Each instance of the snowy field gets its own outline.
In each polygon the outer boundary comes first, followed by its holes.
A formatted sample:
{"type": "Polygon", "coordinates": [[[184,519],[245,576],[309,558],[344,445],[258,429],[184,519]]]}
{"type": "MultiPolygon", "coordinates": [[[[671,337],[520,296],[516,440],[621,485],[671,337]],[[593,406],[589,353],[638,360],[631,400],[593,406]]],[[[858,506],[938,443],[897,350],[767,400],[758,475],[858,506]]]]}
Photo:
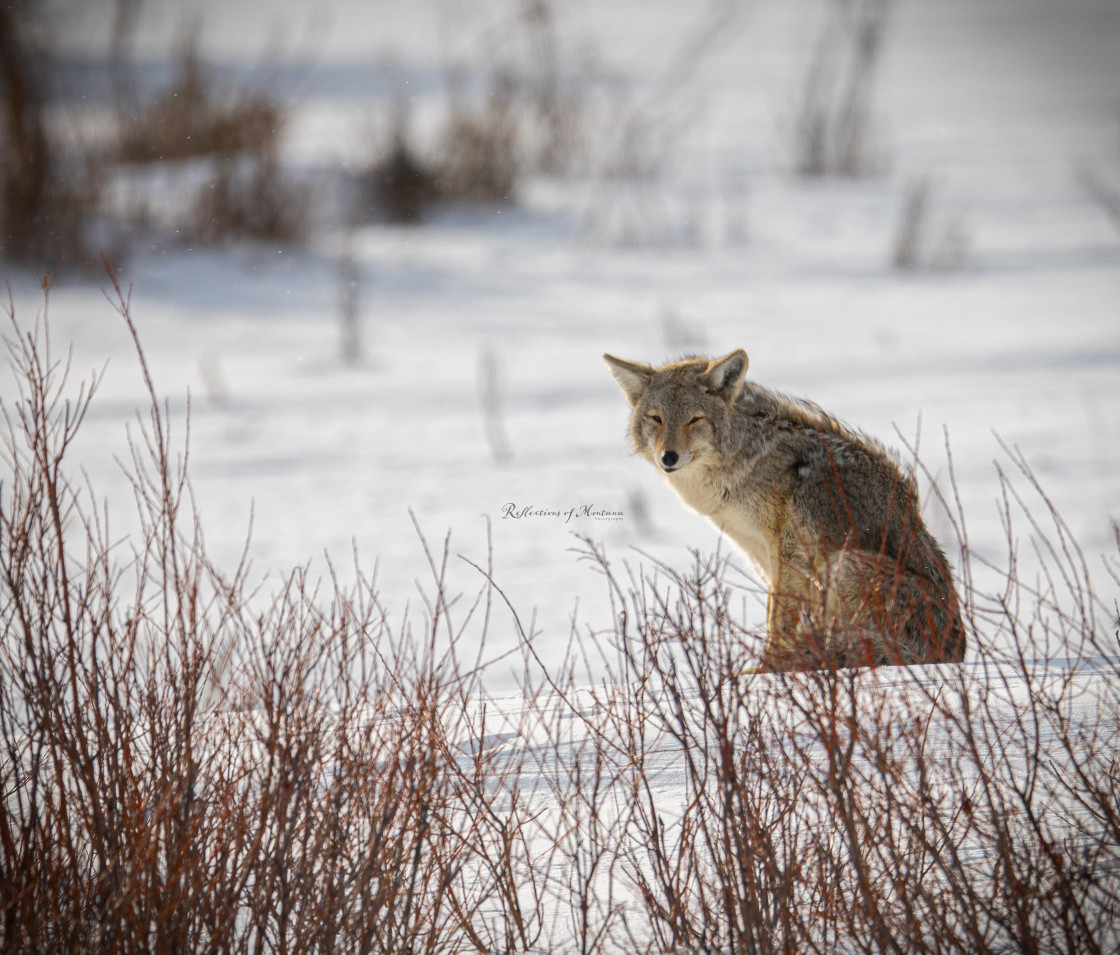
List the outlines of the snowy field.
{"type": "MultiPolygon", "coordinates": [[[[746,2],[732,11],[691,69],[672,72],[703,13],[684,3],[558,4],[559,36],[674,119],[660,177],[637,192],[591,177],[534,178],[508,207],[445,211],[423,227],[366,225],[353,238],[366,354],[354,365],[339,358],[340,232],[320,231],[307,248],[136,246],[121,267],[149,363],[181,437],[190,393],[190,473],[211,556],[234,565],[252,521],[252,567],[273,581],[298,564],[376,567],[385,605],[399,614],[429,571],[409,511],[435,550],[451,534],[451,590],[475,591],[483,580],[458,554],[485,565],[489,523],[495,577],[526,622],[535,613],[542,648],[565,646],[572,613],[596,628],[610,623],[602,583],[571,551],[577,532],[604,542],[614,560],[640,562],[639,550],[677,568],[720,545],[713,527],[684,509],[650,466],[628,454],[626,404],[599,355],[657,362],[689,349],[717,355],[744,346],[758,381],[813,401],[894,446],[920,439],[922,461],[943,481],[947,430],[972,550],[998,563],[1007,559],[995,462],[1008,463],[995,435],[1020,448],[1095,567],[1115,545],[1110,519],[1120,508],[1120,235],[1078,179],[1081,168],[1120,178],[1120,8],[1106,0],[903,0],[891,16],[874,103],[881,173],[857,180],[803,180],[790,173],[789,127],[823,12],[817,3],[746,2]],[[891,245],[910,183],[929,176],[937,214],[963,250],[958,267],[899,272],[891,267],[891,245]],[[479,397],[482,350],[495,355],[511,461],[496,463],[486,439],[479,397]],[[622,519],[566,517],[585,505],[622,519]],[[507,505],[546,513],[507,517],[507,505]]],[[[440,4],[398,3],[197,2],[205,51],[259,79],[270,42],[284,52],[275,83],[293,111],[284,160],[297,171],[357,163],[372,115],[386,103],[385,61],[412,82],[420,113],[439,97],[440,4]]],[[[102,297],[103,279],[64,272],[49,302],[55,349],[73,343],[75,375],[109,364],[74,459],[113,503],[115,527],[129,528],[129,495],[116,461],[144,394],[124,325],[102,297]]],[[[150,3],[138,25],[137,52],[154,59],[166,54],[185,13],[150,3]]],[[[28,324],[43,306],[34,275],[4,264],[20,320],[28,324]]],[[[86,17],[67,39],[78,55],[102,48],[104,23],[86,17]]],[[[928,503],[931,527],[955,555],[952,526],[928,503]]],[[[494,654],[513,644],[513,628],[500,625],[489,637],[494,654]]]]}
{"type": "MultiPolygon", "coordinates": [[[[421,126],[439,115],[447,50],[478,58],[501,3],[385,0],[153,0],[141,5],[134,50],[149,78],[160,75],[187,20],[197,13],[203,50],[229,75],[267,87],[290,108],[283,167],[319,185],[318,227],[305,245],[196,246],[139,231],[118,267],[158,393],[167,400],[175,447],[189,446],[189,472],[209,556],[231,572],[246,551],[265,602],[295,567],[375,574],[389,634],[422,630],[434,583],[424,542],[438,564],[448,539],[447,592],[475,595],[488,565],[520,623],[498,606],[488,624],[482,692],[442,688],[432,721],[400,719],[430,701],[385,667],[322,663],[385,685],[376,733],[364,698],[340,715],[338,681],[302,685],[295,701],[327,699],[307,725],[295,709],[232,702],[207,727],[219,755],[188,781],[190,796],[281,841],[292,791],[320,810],[321,833],[366,833],[387,803],[413,785],[416,748],[441,753],[455,787],[443,825],[463,828],[463,858],[492,837],[545,927],[525,950],[669,950],[653,887],[676,857],[690,886],[758,873],[765,837],[779,833],[791,872],[806,858],[841,861],[800,882],[802,941],[846,923],[824,900],[833,874],[853,899],[851,855],[871,841],[883,899],[909,888],[952,938],[960,884],[994,896],[975,935],[998,950],[1023,926],[997,920],[1020,902],[1010,872],[1030,873],[1039,908],[1022,919],[1074,940],[1116,941],[1116,645],[1035,645],[996,664],[973,650],[963,666],[727,679],[750,661],[741,637],[764,631],[764,594],[750,567],[627,446],[628,406],[600,355],[650,362],[745,347],[758,382],[810,400],[891,446],[918,445],[926,520],[956,561],[963,514],[977,593],[997,594],[1008,579],[1008,533],[1000,510],[1002,470],[1054,544],[1045,506],[1005,449],[1021,454],[1083,551],[1104,621],[1116,608],[1120,475],[1120,231],[1085,185],[1092,175],[1120,190],[1120,5],[1114,0],[899,0],[888,24],[873,98],[872,175],[808,179],[792,173],[791,128],[825,8],[812,0],[693,4],[663,0],[555,3],[563,62],[592,71],[654,125],[649,178],[605,176],[601,156],[566,174],[530,177],[508,205],[444,208],[422,225],[338,227],[339,181],[368,159],[370,127],[404,83],[421,126]],[[588,548],[601,548],[621,584],[661,567],[658,586],[674,596],[622,662],[606,648],[619,617],[588,548]],[[681,607],[666,580],[720,555],[730,560],[731,613],[675,642],[667,619],[681,607]],[[916,182],[931,184],[930,264],[903,272],[891,264],[901,214],[916,182]],[[561,671],[573,625],[600,634],[605,656],[573,674],[561,671]],[[363,354],[349,363],[340,350],[341,300],[353,293],[362,319],[363,354]],[[497,460],[483,411],[487,361],[510,456],[497,460]],[[1053,885],[1074,886],[1097,928],[1071,930],[1053,885]],[[725,839],[774,822],[753,848],[713,876],[725,839]],[[572,891],[581,881],[611,940],[590,945],[572,891]],[[360,739],[349,764],[325,743],[305,765],[302,740],[317,733],[331,744],[360,739]],[[861,830],[883,840],[841,835],[837,812],[862,800],[861,830]],[[1004,787],[974,817],[967,801],[993,778],[1004,787]],[[540,670],[522,667],[520,627],[532,631],[540,670]],[[831,765],[845,733],[856,751],[842,774],[831,765]],[[1097,882],[1082,885],[1066,866],[1082,860],[1097,882]],[[739,816],[719,802],[732,780],[739,816]]],[[[53,354],[73,353],[72,384],[105,369],[69,465],[109,502],[110,537],[123,540],[138,522],[122,465],[148,401],[127,326],[105,298],[106,278],[64,269],[49,298],[53,354]]],[[[73,101],[103,68],[110,21],[86,11],[63,32],[73,101]]],[[[37,275],[1,261],[21,328],[44,312],[37,275]]],[[[456,871],[451,893],[499,907],[483,856],[456,871]]],[[[1039,571],[1028,516],[1018,510],[1011,533],[1025,598],[1039,571]]],[[[4,777],[22,800],[26,752],[18,719],[5,727],[4,777]]],[[[94,691],[72,738],[121,729],[97,708],[114,696],[94,691]]],[[[126,779],[143,801],[166,780],[153,761],[126,779]]],[[[136,831],[164,832],[152,806],[134,803],[136,831]]],[[[317,930],[319,898],[296,894],[306,923],[317,930]]],[[[219,836],[199,842],[199,858],[226,860],[219,836]]],[[[233,677],[267,702],[272,685],[249,674],[233,677]]],[[[18,398],[11,368],[1,369],[4,409],[18,398]]],[[[600,115],[592,153],[619,135],[600,115]]],[[[458,653],[472,661],[481,614],[458,653]]],[[[306,872],[326,871],[309,849],[306,872]]],[[[91,667],[90,684],[117,677],[91,667]]],[[[1060,553],[1048,569],[1079,565],[1060,553]]],[[[88,120],[101,107],[91,84],[88,120]]],[[[336,906],[357,920],[362,903],[336,906]]]]}

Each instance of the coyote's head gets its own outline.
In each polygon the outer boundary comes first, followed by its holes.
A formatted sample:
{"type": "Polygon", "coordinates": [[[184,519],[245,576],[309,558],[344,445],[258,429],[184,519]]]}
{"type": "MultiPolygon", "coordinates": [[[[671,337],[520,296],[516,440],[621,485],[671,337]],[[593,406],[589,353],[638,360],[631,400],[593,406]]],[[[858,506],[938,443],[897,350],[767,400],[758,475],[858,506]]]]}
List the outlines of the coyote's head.
{"type": "Polygon", "coordinates": [[[635,450],[668,475],[719,451],[727,431],[735,400],[741,387],[748,365],[747,353],[741,349],[715,360],[692,357],[658,368],[623,361],[608,354],[603,356],[633,408],[630,432],[635,450]]]}

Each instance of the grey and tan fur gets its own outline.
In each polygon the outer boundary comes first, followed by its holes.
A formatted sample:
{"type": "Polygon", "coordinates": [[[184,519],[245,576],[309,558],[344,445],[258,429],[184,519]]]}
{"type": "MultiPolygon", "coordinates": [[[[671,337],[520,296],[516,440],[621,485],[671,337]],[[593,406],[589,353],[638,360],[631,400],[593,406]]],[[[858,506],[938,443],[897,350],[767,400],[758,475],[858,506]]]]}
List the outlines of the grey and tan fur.
{"type": "Polygon", "coordinates": [[[922,521],[913,475],[902,470],[895,455],[873,439],[848,428],[811,403],[787,397],[744,379],[749,359],[741,348],[717,360],[692,357],[658,368],[604,356],[633,408],[630,432],[635,451],[656,466],[687,505],[709,518],[752,559],[768,582],[767,635],[760,670],[775,670],[960,661],[966,650],[966,637],[949,563],[922,521]]]}

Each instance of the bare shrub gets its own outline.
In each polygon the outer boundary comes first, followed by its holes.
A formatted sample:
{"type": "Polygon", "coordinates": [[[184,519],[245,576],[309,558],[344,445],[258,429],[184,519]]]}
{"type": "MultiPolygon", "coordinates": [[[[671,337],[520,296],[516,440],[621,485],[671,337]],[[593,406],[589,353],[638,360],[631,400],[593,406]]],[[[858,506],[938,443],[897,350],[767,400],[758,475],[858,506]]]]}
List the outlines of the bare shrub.
{"type": "Polygon", "coordinates": [[[191,241],[214,243],[243,238],[295,243],[305,238],[309,228],[311,196],[310,186],[281,169],[280,146],[288,115],[280,102],[261,91],[223,88],[216,79],[214,68],[201,57],[199,27],[189,27],[178,55],[177,72],[167,88],[151,102],[138,104],[133,90],[121,92],[119,141],[116,148],[116,160],[128,164],[148,164],[161,161],[194,160],[205,164],[204,180],[169,224],[191,241]]]}
{"type": "Polygon", "coordinates": [[[504,423],[504,384],[502,380],[502,365],[499,357],[492,346],[484,345],[479,349],[478,366],[478,393],[485,434],[495,463],[505,464],[512,460],[512,454],[504,423]]]}
{"type": "Polygon", "coordinates": [[[445,200],[489,204],[513,201],[523,162],[519,141],[519,132],[512,77],[497,77],[481,105],[476,107],[461,99],[453,100],[449,118],[437,147],[436,182],[439,196],[445,200]]]}
{"type": "Polygon", "coordinates": [[[514,29],[522,49],[519,73],[521,94],[529,103],[529,129],[525,130],[529,160],[535,170],[547,173],[558,173],[570,170],[581,154],[587,132],[585,128],[586,93],[580,77],[588,72],[587,64],[573,64],[564,50],[556,26],[556,14],[551,0],[520,0],[515,15],[517,25],[514,29]]]}
{"type": "Polygon", "coordinates": [[[951,270],[962,267],[968,254],[969,238],[963,221],[960,217],[946,221],[936,215],[933,210],[933,186],[927,177],[912,182],[908,189],[894,238],[891,259],[894,268],[901,271],[922,269],[951,270]]]}
{"type": "Polygon", "coordinates": [[[699,321],[684,316],[678,308],[671,304],[666,304],[661,308],[658,319],[662,341],[669,350],[676,353],[691,352],[705,348],[708,343],[707,335],[699,321]]]}
{"type": "Polygon", "coordinates": [[[894,243],[892,262],[896,269],[907,270],[916,268],[919,264],[928,216],[929,197],[930,187],[928,179],[922,179],[910,186],[907,192],[894,243]]]}
{"type": "Polygon", "coordinates": [[[650,514],[650,510],[646,495],[643,489],[639,487],[634,487],[628,492],[626,500],[626,511],[627,519],[631,522],[639,536],[649,536],[653,530],[653,525],[650,514]]]}
{"type": "MultiPolygon", "coordinates": [[[[497,204],[516,201],[527,176],[590,173],[597,182],[586,216],[588,233],[628,244],[696,242],[703,211],[693,196],[667,196],[658,181],[678,148],[685,127],[697,115],[695,98],[683,91],[705,55],[735,16],[738,0],[718,0],[705,8],[649,91],[641,98],[604,79],[591,56],[579,57],[562,42],[555,5],[547,0],[514,0],[489,6],[447,5],[443,10],[445,103],[442,118],[426,136],[416,131],[411,100],[400,93],[387,108],[386,131],[376,137],[371,160],[360,175],[374,212],[392,222],[421,222],[433,203],[497,204]]],[[[729,241],[740,241],[744,233],[741,201],[745,188],[736,180],[724,217],[729,241]]]]}
{"type": "Polygon", "coordinates": [[[341,355],[344,361],[351,364],[358,362],[363,355],[361,273],[353,253],[353,232],[348,235],[345,248],[339,259],[339,270],[338,274],[339,288],[340,330],[341,355]]]}
{"type": "Polygon", "coordinates": [[[716,0],[703,6],[647,89],[641,90],[607,83],[605,104],[601,104],[593,135],[589,135],[585,161],[596,183],[584,215],[584,232],[592,241],[625,246],[695,246],[702,243],[708,219],[723,219],[724,240],[736,245],[745,237],[744,198],[747,186],[741,175],[724,175],[726,189],[711,202],[703,202],[698,184],[697,157],[687,155],[685,146],[703,109],[692,80],[719,41],[733,34],[733,24],[742,7],[736,0],[716,0]]]}
{"type": "Polygon", "coordinates": [[[1087,192],[1118,229],[1120,229],[1120,186],[1108,181],[1104,175],[1092,168],[1083,168],[1080,173],[1080,179],[1087,192]]]}
{"type": "Polygon", "coordinates": [[[399,93],[389,108],[387,133],[376,137],[372,159],[361,177],[367,182],[373,206],[391,222],[412,223],[423,221],[427,207],[436,202],[485,204],[516,202],[519,185],[528,172],[558,173],[572,169],[583,146],[585,72],[572,66],[557,33],[553,4],[547,0],[519,0],[499,7],[494,23],[484,22],[477,8],[443,7],[443,30],[466,50],[446,51],[442,68],[446,90],[446,112],[435,132],[424,142],[415,133],[409,98],[399,93]]]}
{"type": "MultiPolygon", "coordinates": [[[[488,8],[444,8],[442,31],[457,42],[447,43],[444,72],[449,102],[448,147],[454,147],[457,127],[472,139],[488,139],[504,158],[502,163],[515,173],[538,172],[553,174],[569,171],[578,161],[584,144],[586,99],[591,70],[586,60],[580,61],[565,44],[558,29],[556,7],[552,0],[512,0],[488,8]]],[[[451,151],[439,150],[444,160],[454,160],[451,151]]]]}
{"type": "Polygon", "coordinates": [[[0,12],[0,68],[3,72],[3,146],[4,167],[1,202],[4,248],[8,254],[18,258],[27,252],[33,241],[37,217],[41,215],[47,193],[50,155],[43,117],[43,95],[30,61],[33,54],[17,25],[18,13],[5,6],[0,12]]]}
{"type": "Polygon", "coordinates": [[[372,167],[370,174],[378,204],[383,210],[388,221],[394,223],[419,223],[423,219],[425,206],[438,195],[434,173],[423,165],[406,140],[402,138],[395,141],[391,150],[372,167]]]}
{"type": "Polygon", "coordinates": [[[305,238],[309,228],[309,213],[312,193],[309,184],[299,182],[282,170],[276,156],[266,154],[234,159],[224,158],[215,161],[205,183],[198,187],[179,229],[189,239],[212,244],[237,238],[271,240],[288,243],[297,242],[305,238]]]}
{"type": "Polygon", "coordinates": [[[118,156],[121,161],[138,163],[205,156],[232,157],[248,153],[273,155],[276,151],[287,118],[279,102],[262,92],[220,89],[215,80],[212,67],[203,60],[199,48],[200,32],[197,25],[188,29],[178,54],[177,72],[166,89],[150,103],[126,107],[120,121],[118,156]]]}
{"type": "Polygon", "coordinates": [[[372,161],[361,175],[371,210],[393,223],[416,224],[423,222],[431,206],[437,202],[483,204],[514,202],[524,165],[520,136],[521,114],[512,83],[502,81],[491,88],[478,102],[464,93],[449,96],[448,114],[430,146],[421,144],[413,132],[410,101],[399,95],[392,108],[387,135],[379,136],[372,161]]]}
{"type": "MultiPolygon", "coordinates": [[[[141,532],[123,551],[88,489],[68,476],[65,456],[96,391],[96,379],[69,395],[66,361],[52,352],[45,322],[29,333],[14,324],[8,346],[21,391],[5,405],[4,463],[8,469],[0,511],[0,945],[15,952],[106,950],[460,952],[464,931],[478,920],[499,927],[515,900],[518,810],[501,802],[507,771],[482,749],[465,759],[462,743],[482,724],[466,706],[477,693],[478,665],[459,661],[460,623],[453,623],[442,579],[448,557],[433,561],[433,593],[423,623],[393,629],[371,583],[361,575],[347,588],[332,576],[322,601],[319,584],[296,569],[272,597],[256,600],[244,563],[225,576],[207,559],[184,468],[139,350],[152,404],[134,442],[130,470],[141,532]],[[505,856],[492,847],[500,833],[505,856]]],[[[117,287],[118,305],[134,337],[128,299],[117,287]]],[[[516,936],[531,944],[530,928],[516,936]]]]}
{"type": "MultiPolygon", "coordinates": [[[[1120,176],[1106,174],[1096,167],[1083,163],[1078,169],[1078,178],[1086,193],[1108,217],[1115,227],[1120,231],[1120,176]]],[[[1120,170],[1120,164],[1116,167],[1120,170]]]]}
{"type": "Polygon", "coordinates": [[[591,241],[626,247],[672,246],[686,244],[689,237],[689,212],[665,180],[676,156],[684,130],[677,114],[643,107],[630,102],[627,94],[621,94],[611,108],[612,118],[599,155],[592,160],[595,170],[594,188],[584,216],[583,231],[591,241]]]}
{"type": "MultiPolygon", "coordinates": [[[[620,661],[608,684],[626,690],[611,703],[615,724],[587,723],[603,752],[623,768],[631,806],[620,836],[626,884],[643,915],[629,907],[625,919],[629,951],[829,952],[853,950],[915,952],[1109,951],[1120,941],[1120,836],[1115,809],[1120,700],[1114,633],[1120,632],[1119,611],[1095,589],[1088,564],[1020,455],[1008,451],[1016,476],[1002,476],[1009,556],[995,593],[977,591],[967,567],[972,558],[958,507],[972,663],[901,669],[823,669],[799,673],[748,676],[748,663],[762,639],[738,622],[751,595],[729,585],[722,561],[699,558],[685,574],[664,567],[620,581],[599,545],[585,540],[586,556],[608,576],[618,627],[599,637],[620,661]],[[1026,524],[1042,568],[1035,583],[1020,578],[1015,516],[1026,524]]],[[[1116,562],[1105,566],[1112,585],[1120,585],[1116,562]]]]}
{"type": "Polygon", "coordinates": [[[826,23],[806,74],[793,126],[793,161],[796,172],[804,176],[863,176],[875,171],[880,159],[875,141],[872,108],[875,78],[893,0],[830,0],[826,23]]]}
{"type": "Polygon", "coordinates": [[[88,227],[98,207],[103,186],[101,171],[93,156],[68,147],[46,121],[50,59],[36,29],[45,12],[29,2],[15,2],[0,8],[0,252],[12,260],[33,262],[53,269],[62,261],[78,266],[90,264],[88,227]]]}
{"type": "MultiPolygon", "coordinates": [[[[1107,952],[1120,944],[1120,672],[1118,664],[1120,561],[1112,554],[1099,579],[1020,454],[1009,448],[1000,474],[1008,560],[997,568],[972,553],[958,500],[945,510],[958,535],[965,614],[974,657],[962,664],[751,674],[762,639],[746,622],[761,593],[735,581],[718,553],[680,571],[661,565],[621,569],[589,538],[580,552],[607,584],[612,618],[601,630],[571,630],[564,662],[544,667],[537,653],[544,635],[524,626],[485,566],[476,598],[458,603],[448,591],[449,544],[426,553],[432,575],[419,612],[394,618],[368,578],[314,580],[297,568],[269,595],[250,581],[246,561],[226,573],[208,559],[181,452],[138,347],[150,404],[134,437],[128,469],[140,528],[122,543],[90,487],[73,479],[69,452],[99,383],[67,387],[68,360],[51,349],[47,312],[30,332],[13,321],[7,343],[18,389],[2,402],[5,477],[0,489],[0,947],[17,952],[108,950],[446,952],[1107,952]],[[507,611],[524,667],[518,694],[495,698],[485,690],[484,638],[497,612],[507,611]],[[1026,578],[1020,550],[1029,548],[1038,571],[1026,578]]],[[[127,294],[115,286],[116,304],[135,339],[127,294]]]]}
{"type": "Polygon", "coordinates": [[[1086,169],[1081,172],[1080,177],[1085,189],[1098,205],[1120,230],[1120,187],[1108,182],[1103,175],[1093,169],[1086,169]]]}
{"type": "Polygon", "coordinates": [[[392,107],[388,132],[374,148],[375,158],[362,176],[367,192],[367,208],[380,211],[390,223],[419,224],[423,220],[428,205],[438,198],[437,174],[414,139],[410,102],[404,95],[398,95],[392,107]]]}
{"type": "Polygon", "coordinates": [[[198,368],[204,391],[208,399],[216,408],[229,408],[233,402],[233,396],[221,363],[219,355],[212,351],[207,351],[200,356],[198,368]]]}

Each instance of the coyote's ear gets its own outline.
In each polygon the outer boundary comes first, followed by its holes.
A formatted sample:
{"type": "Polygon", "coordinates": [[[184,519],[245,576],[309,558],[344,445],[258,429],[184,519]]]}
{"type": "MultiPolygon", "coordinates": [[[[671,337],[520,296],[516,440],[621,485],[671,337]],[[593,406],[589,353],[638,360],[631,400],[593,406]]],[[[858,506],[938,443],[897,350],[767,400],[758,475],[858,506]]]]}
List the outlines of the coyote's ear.
{"type": "Polygon", "coordinates": [[[729,400],[734,400],[741,386],[747,370],[749,360],[745,350],[738,349],[721,358],[712,360],[704,372],[704,377],[711,392],[722,396],[729,400]]]}
{"type": "Polygon", "coordinates": [[[649,366],[627,362],[616,358],[608,354],[604,354],[604,358],[608,364],[613,375],[621,387],[632,406],[637,406],[647,388],[654,370],[649,366]]]}

